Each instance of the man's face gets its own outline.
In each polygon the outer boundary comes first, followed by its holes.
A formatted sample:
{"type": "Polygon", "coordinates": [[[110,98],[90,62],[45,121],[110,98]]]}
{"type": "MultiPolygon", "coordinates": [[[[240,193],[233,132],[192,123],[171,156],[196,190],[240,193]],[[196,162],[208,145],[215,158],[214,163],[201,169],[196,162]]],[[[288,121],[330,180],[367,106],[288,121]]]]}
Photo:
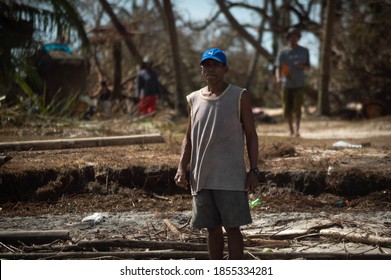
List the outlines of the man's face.
{"type": "Polygon", "coordinates": [[[289,35],[288,40],[292,45],[296,45],[300,39],[300,35],[296,33],[293,33],[289,35]]]}
{"type": "Polygon", "coordinates": [[[208,82],[216,82],[224,79],[224,76],[228,69],[226,65],[215,60],[211,59],[206,59],[201,65],[201,72],[202,74],[208,82]]]}

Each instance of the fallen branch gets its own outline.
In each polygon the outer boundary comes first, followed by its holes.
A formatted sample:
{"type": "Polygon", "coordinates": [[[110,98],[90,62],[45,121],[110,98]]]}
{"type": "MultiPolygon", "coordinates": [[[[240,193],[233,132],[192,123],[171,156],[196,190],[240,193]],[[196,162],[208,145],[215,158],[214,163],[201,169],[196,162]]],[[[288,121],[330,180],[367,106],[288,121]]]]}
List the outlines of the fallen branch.
{"type": "Polygon", "coordinates": [[[391,238],[374,236],[366,233],[349,233],[332,230],[321,230],[320,233],[321,236],[326,236],[331,238],[338,239],[349,240],[347,241],[371,245],[376,245],[384,247],[390,247],[391,245],[391,238]]]}
{"type": "Polygon", "coordinates": [[[348,241],[370,245],[386,247],[391,247],[391,238],[374,236],[366,233],[356,233],[325,229],[321,226],[317,226],[316,228],[321,230],[318,231],[313,228],[306,230],[285,230],[285,231],[273,234],[274,233],[264,233],[252,235],[245,237],[250,240],[261,238],[266,239],[265,242],[273,240],[301,239],[304,238],[317,236],[328,237],[328,238],[348,240],[348,241]]]}
{"type": "Polygon", "coordinates": [[[160,143],[164,143],[164,139],[161,135],[157,134],[152,134],[148,135],[142,135],[122,136],[100,137],[83,138],[67,139],[60,139],[46,140],[5,142],[0,143],[0,151],[6,151],[41,150],[64,149],[79,148],[98,147],[142,144],[160,143]]]}
{"type": "Polygon", "coordinates": [[[313,234],[318,233],[323,229],[334,227],[343,228],[341,224],[336,222],[332,222],[332,223],[323,224],[311,227],[307,229],[302,229],[294,230],[286,229],[273,233],[263,233],[246,236],[246,238],[250,239],[259,238],[266,238],[276,240],[280,240],[293,239],[305,237],[309,236],[313,236],[313,234]]]}

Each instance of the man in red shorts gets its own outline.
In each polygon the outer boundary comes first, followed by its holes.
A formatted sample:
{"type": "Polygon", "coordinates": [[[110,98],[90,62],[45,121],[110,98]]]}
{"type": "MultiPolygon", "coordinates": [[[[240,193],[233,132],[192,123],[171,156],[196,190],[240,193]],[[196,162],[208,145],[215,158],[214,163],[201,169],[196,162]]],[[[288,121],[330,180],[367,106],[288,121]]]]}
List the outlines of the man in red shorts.
{"type": "Polygon", "coordinates": [[[140,101],[139,106],[139,112],[141,116],[151,115],[156,112],[157,99],[160,94],[160,89],[158,77],[156,73],[152,68],[152,61],[148,58],[144,58],[144,60],[140,71],[137,76],[136,81],[136,91],[137,97],[140,101]]]}

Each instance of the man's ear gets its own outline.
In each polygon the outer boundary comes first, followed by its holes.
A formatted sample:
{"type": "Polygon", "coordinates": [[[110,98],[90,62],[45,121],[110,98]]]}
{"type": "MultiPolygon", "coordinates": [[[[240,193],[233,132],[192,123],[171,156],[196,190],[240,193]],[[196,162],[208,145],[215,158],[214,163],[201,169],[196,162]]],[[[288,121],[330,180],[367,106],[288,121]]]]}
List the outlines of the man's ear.
{"type": "Polygon", "coordinates": [[[228,65],[225,65],[224,67],[226,73],[227,71],[228,73],[229,69],[228,65]]]}

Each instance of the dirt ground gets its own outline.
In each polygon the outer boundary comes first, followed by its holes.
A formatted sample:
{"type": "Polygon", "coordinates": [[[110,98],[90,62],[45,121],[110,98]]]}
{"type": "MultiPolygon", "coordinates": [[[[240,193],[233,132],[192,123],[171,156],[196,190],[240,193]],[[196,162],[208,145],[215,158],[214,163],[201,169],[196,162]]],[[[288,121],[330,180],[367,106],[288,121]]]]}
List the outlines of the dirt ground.
{"type": "MultiPolygon", "coordinates": [[[[120,238],[129,238],[145,240],[174,240],[163,221],[168,218],[183,231],[182,241],[204,240],[204,235],[188,228],[191,205],[191,197],[188,190],[180,189],[174,185],[173,178],[179,158],[181,141],[186,127],[186,120],[172,118],[168,112],[162,112],[153,117],[140,120],[123,117],[107,120],[80,122],[59,121],[55,124],[46,120],[31,120],[20,124],[16,121],[3,123],[0,133],[0,142],[100,136],[160,133],[164,138],[164,143],[54,150],[1,151],[0,155],[12,158],[0,166],[0,227],[4,230],[43,230],[70,229],[72,241],[120,238]],[[99,212],[103,218],[96,223],[82,222],[83,217],[99,212]]],[[[262,171],[259,177],[260,187],[249,199],[261,198],[261,205],[252,209],[254,223],[242,230],[249,235],[276,230],[281,231],[281,227],[299,230],[313,226],[343,220],[345,227],[365,228],[365,224],[371,228],[367,231],[383,238],[391,238],[391,157],[390,153],[391,127],[391,117],[351,121],[305,116],[302,126],[302,138],[288,138],[286,125],[278,116],[278,111],[265,111],[276,121],[269,124],[257,119],[257,129],[259,136],[259,165],[262,171]],[[362,147],[334,147],[338,141],[347,142],[342,144],[358,144],[362,147]]],[[[382,255],[391,253],[387,246],[360,245],[350,244],[348,249],[337,242],[322,242],[319,246],[298,244],[289,247],[289,252],[308,251],[311,246],[328,252],[376,252],[382,255]]],[[[1,251],[9,253],[9,248],[1,251]]]]}

